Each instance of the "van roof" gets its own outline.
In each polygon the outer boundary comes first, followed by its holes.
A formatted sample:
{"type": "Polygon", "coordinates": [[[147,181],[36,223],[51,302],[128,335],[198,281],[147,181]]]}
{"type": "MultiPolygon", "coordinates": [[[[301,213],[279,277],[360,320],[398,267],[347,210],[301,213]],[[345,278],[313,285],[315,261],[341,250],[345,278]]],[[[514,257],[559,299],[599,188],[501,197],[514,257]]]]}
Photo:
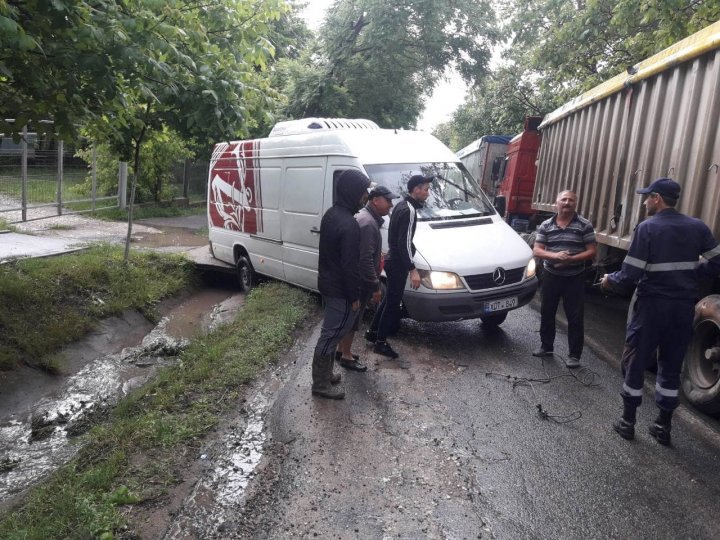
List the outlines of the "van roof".
{"type": "Polygon", "coordinates": [[[383,129],[347,129],[295,135],[269,137],[258,140],[258,158],[270,158],[333,155],[355,157],[365,164],[440,162],[458,162],[456,155],[436,138],[428,133],[418,131],[383,129]]]}

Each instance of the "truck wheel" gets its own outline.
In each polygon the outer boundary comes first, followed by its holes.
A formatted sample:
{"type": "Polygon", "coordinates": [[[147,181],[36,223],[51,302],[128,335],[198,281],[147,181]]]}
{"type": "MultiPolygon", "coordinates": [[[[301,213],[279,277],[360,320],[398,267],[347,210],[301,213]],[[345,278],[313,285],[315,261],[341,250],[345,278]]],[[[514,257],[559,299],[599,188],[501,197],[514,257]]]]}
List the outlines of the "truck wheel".
{"type": "Polygon", "coordinates": [[[705,413],[712,414],[720,412],[720,295],[710,295],[700,300],[695,308],[694,333],[690,346],[685,357],[682,376],[682,385],[684,394],[694,406],[705,413]]]}
{"type": "Polygon", "coordinates": [[[256,275],[249,260],[245,256],[240,256],[236,262],[236,268],[240,289],[245,293],[249,292],[256,283],[256,275]]]}
{"type": "Polygon", "coordinates": [[[495,327],[501,325],[505,321],[507,316],[507,312],[502,313],[482,316],[480,318],[482,322],[485,326],[491,327],[495,327]]]}

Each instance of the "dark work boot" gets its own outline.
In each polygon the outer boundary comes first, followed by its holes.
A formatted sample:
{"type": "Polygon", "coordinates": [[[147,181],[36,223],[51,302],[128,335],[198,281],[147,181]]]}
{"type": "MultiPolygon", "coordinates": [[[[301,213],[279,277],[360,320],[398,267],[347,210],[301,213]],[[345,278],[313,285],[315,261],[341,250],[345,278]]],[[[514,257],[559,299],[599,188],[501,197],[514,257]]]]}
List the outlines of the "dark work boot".
{"type": "Polygon", "coordinates": [[[630,440],[634,439],[637,408],[633,405],[626,402],[624,404],[623,414],[621,418],[613,424],[613,429],[625,439],[630,440]]]}
{"type": "Polygon", "coordinates": [[[331,399],[343,399],[345,394],[342,389],[334,387],[332,383],[333,375],[334,354],[331,354],[323,356],[316,352],[313,357],[312,370],[312,394],[321,397],[331,399]]]}
{"type": "Polygon", "coordinates": [[[673,410],[660,409],[660,413],[654,422],[649,427],[649,432],[654,439],[661,445],[669,446],[671,442],[671,421],[673,410]]]}

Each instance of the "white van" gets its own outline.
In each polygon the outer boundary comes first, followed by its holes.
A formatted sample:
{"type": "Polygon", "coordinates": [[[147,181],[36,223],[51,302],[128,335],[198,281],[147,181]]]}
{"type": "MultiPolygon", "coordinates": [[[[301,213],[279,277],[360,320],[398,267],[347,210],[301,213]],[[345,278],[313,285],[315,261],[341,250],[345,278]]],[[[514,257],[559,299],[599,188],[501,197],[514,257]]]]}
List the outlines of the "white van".
{"type": "Polygon", "coordinates": [[[503,323],[508,311],[529,303],[538,287],[531,249],[502,219],[454,153],[432,136],[423,132],[382,129],[369,120],[324,119],[312,118],[278,123],[267,138],[216,144],[210,164],[208,192],[209,241],[213,255],[221,260],[237,266],[241,287],[250,289],[256,273],[282,280],[312,290],[317,290],[317,272],[320,225],[323,214],[333,203],[333,192],[336,179],[346,169],[362,170],[377,184],[383,184],[395,192],[405,194],[407,181],[414,174],[436,175],[425,208],[419,211],[414,242],[417,248],[414,262],[422,278],[422,286],[417,290],[406,287],[403,303],[408,316],[419,321],[446,321],[477,318],[490,325],[503,323]]]}

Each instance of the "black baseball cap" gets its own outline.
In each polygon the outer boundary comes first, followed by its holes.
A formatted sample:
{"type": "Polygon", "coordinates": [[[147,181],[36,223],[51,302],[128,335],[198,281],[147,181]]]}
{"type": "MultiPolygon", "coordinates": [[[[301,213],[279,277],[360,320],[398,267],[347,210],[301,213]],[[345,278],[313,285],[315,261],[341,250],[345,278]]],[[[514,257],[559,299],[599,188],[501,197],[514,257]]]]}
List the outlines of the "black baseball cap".
{"type": "Polygon", "coordinates": [[[408,181],[407,186],[408,193],[412,193],[413,189],[419,185],[432,182],[435,176],[426,176],[418,174],[419,175],[412,175],[408,181]]]}
{"type": "Polygon", "coordinates": [[[389,190],[386,186],[382,185],[375,185],[370,191],[368,197],[370,199],[381,196],[386,198],[390,200],[400,198],[400,195],[396,194],[389,190]]]}
{"type": "Polygon", "coordinates": [[[657,193],[662,196],[672,199],[678,199],[681,191],[681,186],[673,180],[669,178],[662,177],[657,179],[651,183],[648,187],[636,190],[637,194],[644,194],[657,193]]]}

